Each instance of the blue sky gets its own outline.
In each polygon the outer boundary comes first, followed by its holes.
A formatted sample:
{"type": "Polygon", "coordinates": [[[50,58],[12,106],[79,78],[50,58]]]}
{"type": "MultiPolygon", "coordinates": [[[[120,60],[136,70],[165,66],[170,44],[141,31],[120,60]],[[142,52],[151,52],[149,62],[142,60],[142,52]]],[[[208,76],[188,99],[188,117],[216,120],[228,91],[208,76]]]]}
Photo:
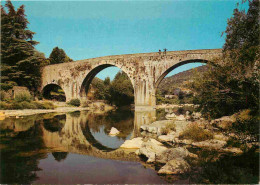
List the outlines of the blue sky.
{"type": "MultiPolygon", "coordinates": [[[[221,48],[224,43],[224,37],[221,37],[221,33],[225,30],[228,18],[230,18],[236,5],[240,1],[234,0],[225,1],[223,0],[207,0],[209,1],[187,0],[180,1],[174,1],[72,1],[16,1],[12,3],[17,7],[23,4],[25,5],[25,12],[30,23],[28,28],[32,31],[36,32],[34,39],[40,43],[36,48],[48,57],[53,48],[57,46],[65,50],[69,57],[75,60],[111,55],[152,52],[156,52],[160,49],[166,48],[170,51],[177,50],[208,49],[221,48]]],[[[108,68],[104,70],[97,76],[103,79],[107,76],[113,77],[118,69],[108,68]]],[[[196,64],[191,64],[183,68],[187,69],[192,67],[196,64]]],[[[177,71],[183,71],[180,67],[177,71]]]]}

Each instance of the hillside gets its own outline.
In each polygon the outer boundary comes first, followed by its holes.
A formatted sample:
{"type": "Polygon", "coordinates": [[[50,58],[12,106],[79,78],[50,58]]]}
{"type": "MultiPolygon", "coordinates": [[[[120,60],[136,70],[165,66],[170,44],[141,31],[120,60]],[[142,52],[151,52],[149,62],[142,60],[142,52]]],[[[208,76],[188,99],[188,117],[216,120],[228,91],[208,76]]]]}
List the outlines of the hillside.
{"type": "Polygon", "coordinates": [[[188,81],[192,80],[194,77],[194,72],[198,71],[199,72],[204,72],[207,70],[207,66],[205,65],[203,66],[197,67],[190,70],[185,71],[163,79],[158,88],[162,95],[170,94],[174,94],[174,90],[178,88],[183,90],[185,89],[187,90],[185,85],[186,85],[188,81]]]}

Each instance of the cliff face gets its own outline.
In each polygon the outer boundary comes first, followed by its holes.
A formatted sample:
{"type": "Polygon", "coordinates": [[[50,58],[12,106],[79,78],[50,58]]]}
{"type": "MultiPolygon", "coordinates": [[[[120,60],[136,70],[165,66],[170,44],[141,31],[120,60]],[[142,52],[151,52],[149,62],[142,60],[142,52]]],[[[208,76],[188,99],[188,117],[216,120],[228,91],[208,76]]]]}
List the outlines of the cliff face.
{"type": "Polygon", "coordinates": [[[195,72],[199,72],[202,73],[208,70],[206,65],[203,66],[198,67],[185,71],[181,72],[172,76],[163,79],[158,88],[158,90],[160,90],[163,95],[168,95],[177,93],[175,92],[180,90],[184,91],[189,91],[189,89],[187,89],[186,85],[189,81],[193,80],[195,76],[195,72]]]}

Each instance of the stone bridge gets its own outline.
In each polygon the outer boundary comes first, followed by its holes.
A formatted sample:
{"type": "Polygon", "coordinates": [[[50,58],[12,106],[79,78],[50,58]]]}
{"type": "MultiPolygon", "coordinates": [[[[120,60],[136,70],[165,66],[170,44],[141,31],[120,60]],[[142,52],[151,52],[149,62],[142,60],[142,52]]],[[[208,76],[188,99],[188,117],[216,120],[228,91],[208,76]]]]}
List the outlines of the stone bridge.
{"type": "Polygon", "coordinates": [[[110,66],[115,66],[119,68],[127,74],[131,81],[134,89],[135,99],[135,105],[137,109],[153,108],[156,104],[156,100],[155,95],[156,89],[165,76],[174,69],[184,64],[198,62],[207,63],[207,61],[212,61],[216,58],[222,56],[222,49],[207,49],[203,50],[170,51],[165,54],[163,53],[150,53],[134,54],[120,55],[101,57],[76,61],[74,62],[58,64],[46,66],[42,69],[42,80],[41,91],[48,85],[53,84],[59,85],[64,90],[66,98],[66,102],[74,98],[85,99],[89,85],[98,72],[110,66]]]}

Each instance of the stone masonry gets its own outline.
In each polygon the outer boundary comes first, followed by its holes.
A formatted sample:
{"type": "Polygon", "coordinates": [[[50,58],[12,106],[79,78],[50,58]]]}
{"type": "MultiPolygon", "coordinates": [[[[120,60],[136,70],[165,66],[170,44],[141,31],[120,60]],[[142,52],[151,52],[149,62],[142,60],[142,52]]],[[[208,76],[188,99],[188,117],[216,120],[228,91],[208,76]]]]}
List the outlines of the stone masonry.
{"type": "Polygon", "coordinates": [[[207,61],[214,61],[214,59],[222,56],[222,49],[206,49],[202,50],[171,51],[170,51],[165,54],[153,53],[130,54],[122,55],[108,56],[95,58],[76,61],[74,62],[57,64],[46,66],[42,69],[42,80],[41,91],[46,86],[50,84],[57,84],[64,90],[66,97],[66,102],[74,98],[78,98],[82,100],[86,99],[86,94],[85,89],[88,89],[91,82],[98,72],[110,66],[116,66],[126,73],[130,79],[134,88],[136,109],[145,109],[153,108],[156,104],[155,92],[159,84],[168,73],[174,69],[184,64],[198,62],[207,63],[207,61]]]}

